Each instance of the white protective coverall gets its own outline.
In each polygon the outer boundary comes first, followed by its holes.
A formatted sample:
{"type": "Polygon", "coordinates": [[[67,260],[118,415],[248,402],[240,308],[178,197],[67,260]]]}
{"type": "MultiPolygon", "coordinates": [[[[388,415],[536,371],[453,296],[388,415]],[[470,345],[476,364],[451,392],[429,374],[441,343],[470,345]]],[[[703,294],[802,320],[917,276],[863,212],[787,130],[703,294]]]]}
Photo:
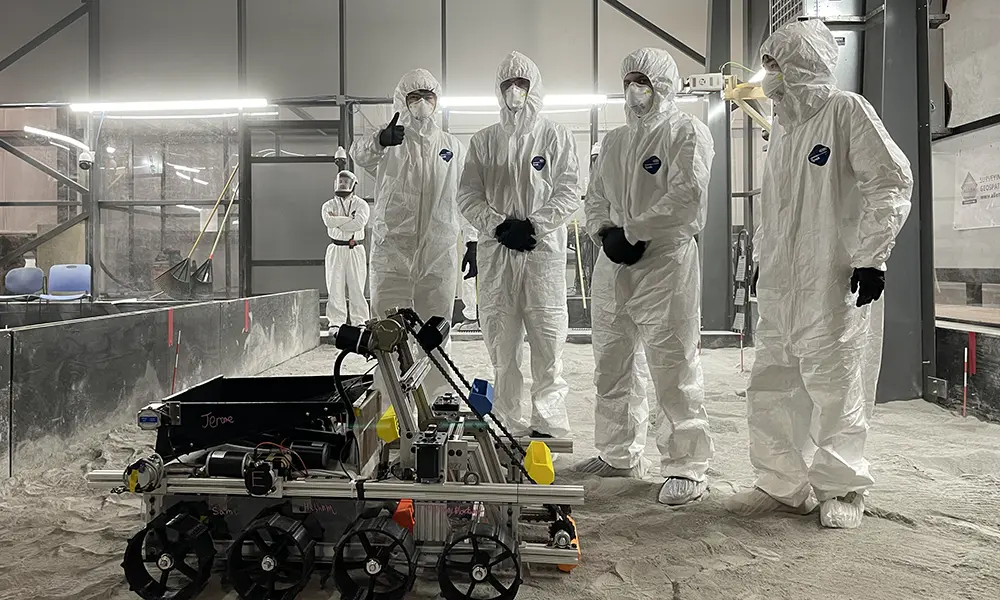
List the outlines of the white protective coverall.
{"type": "Polygon", "coordinates": [[[439,315],[450,322],[453,312],[458,270],[456,243],[460,230],[456,200],[457,191],[465,156],[457,137],[442,131],[432,116],[420,122],[411,116],[406,105],[406,94],[421,89],[432,91],[440,97],[440,84],[427,70],[416,69],[403,76],[395,89],[393,110],[401,114],[398,123],[406,129],[402,145],[383,148],[379,143],[380,128],[361,139],[350,150],[357,163],[375,176],[376,180],[371,252],[371,299],[373,312],[380,317],[392,307],[413,307],[423,320],[439,315]]]}
{"type": "MultiPolygon", "coordinates": [[[[369,307],[364,295],[364,288],[367,277],[367,254],[363,242],[370,211],[367,202],[352,192],[347,198],[335,197],[325,202],[322,208],[322,218],[332,242],[328,245],[325,258],[326,280],[328,295],[326,310],[329,326],[336,327],[346,323],[348,315],[346,301],[350,301],[350,320],[353,325],[362,324],[370,319],[369,307]],[[356,243],[351,246],[351,239],[356,243]]],[[[356,185],[357,177],[348,171],[341,171],[340,176],[348,173],[356,185]]]]}
{"type": "Polygon", "coordinates": [[[470,143],[469,154],[459,194],[459,206],[464,217],[479,231],[479,301],[480,323],[495,372],[494,410],[518,436],[534,431],[560,438],[570,434],[565,401],[569,387],[562,375],[562,354],[568,331],[566,294],[567,222],[580,205],[578,157],[573,136],[567,128],[541,117],[543,90],[538,69],[530,59],[514,51],[498,67],[495,92],[500,103],[500,122],[475,133],[470,143]],[[507,217],[531,220],[538,247],[525,253],[502,246],[493,233],[507,217]],[[525,105],[515,112],[507,107],[499,86],[510,78],[523,78],[531,82],[525,105]],[[520,370],[525,332],[530,346],[532,415],[530,421],[522,413],[523,378],[520,370]]]}
{"type": "Polygon", "coordinates": [[[803,506],[809,500],[810,484],[820,502],[862,492],[874,483],[864,453],[868,427],[868,408],[874,401],[881,355],[883,302],[857,308],[849,286],[854,267],[883,269],[909,211],[912,177],[908,160],[889,135],[872,106],[861,96],[837,89],[833,72],[838,60],[838,46],[832,33],[819,21],[790,23],[771,36],[762,47],[762,54],[775,58],[784,78],[784,96],[776,106],[781,124],[772,134],[762,184],[760,223],[755,235],[754,253],[759,265],[757,350],[748,390],[748,413],[751,461],[758,471],[757,487],[787,506],[803,506]]]}
{"type": "Polygon", "coordinates": [[[705,227],[710,168],[714,155],[713,139],[706,125],[677,108],[674,97],[680,80],[676,63],[666,50],[644,47],[627,56],[622,63],[622,77],[638,71],[653,83],[653,107],[642,117],[626,106],[626,125],[609,132],[603,140],[586,198],[587,230],[600,246],[599,232],[605,227],[622,226],[629,243],[648,242],[643,257],[633,266],[615,264],[601,251],[593,275],[592,331],[596,368],[595,443],[603,460],[616,469],[636,468],[641,461],[647,434],[649,411],[645,387],[646,363],[663,417],[657,437],[663,476],[702,481],[714,450],[704,403],[703,377],[699,354],[701,290],[699,252],[694,236],[705,227]]]}

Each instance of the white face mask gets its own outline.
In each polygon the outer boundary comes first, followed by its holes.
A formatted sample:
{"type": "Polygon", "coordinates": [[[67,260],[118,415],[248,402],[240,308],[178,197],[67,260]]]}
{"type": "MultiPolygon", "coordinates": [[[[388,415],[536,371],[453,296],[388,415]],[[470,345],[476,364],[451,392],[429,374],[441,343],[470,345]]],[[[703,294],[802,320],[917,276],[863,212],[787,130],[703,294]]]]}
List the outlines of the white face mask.
{"type": "Polygon", "coordinates": [[[515,111],[520,110],[526,104],[527,91],[515,85],[510,85],[504,94],[504,99],[507,106],[510,110],[515,111]]]}
{"type": "Polygon", "coordinates": [[[782,74],[769,72],[765,76],[761,83],[763,93],[769,98],[775,101],[779,102],[783,99],[785,92],[785,83],[782,74]]]}
{"type": "Polygon", "coordinates": [[[407,105],[409,111],[412,117],[420,121],[424,120],[432,116],[435,110],[435,106],[432,103],[425,99],[420,99],[407,105]]]}
{"type": "Polygon", "coordinates": [[[649,86],[643,85],[636,83],[630,83],[626,90],[626,102],[628,107],[636,114],[643,117],[651,109],[653,100],[653,89],[649,86]]]}

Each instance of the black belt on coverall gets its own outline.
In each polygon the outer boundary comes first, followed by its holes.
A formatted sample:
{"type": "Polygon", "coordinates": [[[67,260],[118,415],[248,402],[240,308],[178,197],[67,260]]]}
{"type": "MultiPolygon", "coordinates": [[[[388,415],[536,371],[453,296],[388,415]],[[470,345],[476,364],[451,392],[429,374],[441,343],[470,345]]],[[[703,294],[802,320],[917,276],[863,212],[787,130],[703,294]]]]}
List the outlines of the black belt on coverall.
{"type": "Polygon", "coordinates": [[[353,248],[353,247],[361,244],[361,242],[354,240],[331,240],[331,243],[337,246],[348,247],[353,248]]]}

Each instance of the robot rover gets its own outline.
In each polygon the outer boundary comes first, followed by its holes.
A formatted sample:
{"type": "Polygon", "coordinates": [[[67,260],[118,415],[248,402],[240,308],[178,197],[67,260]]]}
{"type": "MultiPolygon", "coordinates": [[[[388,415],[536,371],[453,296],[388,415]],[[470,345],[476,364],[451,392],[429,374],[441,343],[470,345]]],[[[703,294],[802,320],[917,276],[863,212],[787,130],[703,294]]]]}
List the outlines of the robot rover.
{"type": "Polygon", "coordinates": [[[196,598],[215,571],[222,570],[223,582],[246,600],[292,600],[316,574],[325,589],[331,581],[345,600],[393,600],[405,598],[420,575],[435,574],[443,599],[511,600],[517,596],[525,564],[549,564],[568,572],[580,561],[580,549],[570,507],[584,503],[583,486],[555,485],[551,452],[572,453],[571,440],[515,438],[492,412],[492,386],[484,380],[467,381],[444,349],[450,326],[439,316],[424,323],[411,309],[396,309],[359,327],[344,325],[335,332],[335,345],[341,350],[330,377],[216,378],[139,410],[138,427],[156,432],[155,453],[135,461],[123,470],[100,470],[87,474],[89,485],[142,496],[146,526],[129,540],[121,563],[131,590],[145,600],[196,598]],[[344,359],[353,354],[375,362],[376,374],[341,375],[344,359]],[[424,381],[434,368],[455,391],[430,399],[424,381]]]}

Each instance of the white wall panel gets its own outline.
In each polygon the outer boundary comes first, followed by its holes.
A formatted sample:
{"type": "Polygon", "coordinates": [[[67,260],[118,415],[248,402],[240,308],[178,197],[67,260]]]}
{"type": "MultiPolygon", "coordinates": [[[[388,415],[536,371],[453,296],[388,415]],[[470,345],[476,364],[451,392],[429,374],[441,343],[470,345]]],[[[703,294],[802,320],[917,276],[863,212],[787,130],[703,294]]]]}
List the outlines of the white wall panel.
{"type": "MultiPolygon", "coordinates": [[[[347,11],[347,93],[357,96],[391,96],[401,76],[406,72],[415,68],[426,68],[437,78],[441,79],[440,0],[365,0],[348,2],[347,11]]],[[[450,7],[467,2],[450,2],[450,7]]]]}
{"type": "MultiPolygon", "coordinates": [[[[88,91],[87,17],[84,16],[0,73],[0,103],[78,100],[86,99],[88,91]]],[[[0,6],[0,59],[4,58],[81,6],[78,0],[36,0],[30,3],[20,0],[1,0],[0,6]]]]}
{"type": "Polygon", "coordinates": [[[239,97],[237,82],[237,26],[236,3],[232,0],[101,0],[101,19],[102,100],[221,98],[239,97]]]}
{"type": "Polygon", "coordinates": [[[339,2],[327,0],[247,0],[247,96],[273,98],[339,94],[339,2]]]}

